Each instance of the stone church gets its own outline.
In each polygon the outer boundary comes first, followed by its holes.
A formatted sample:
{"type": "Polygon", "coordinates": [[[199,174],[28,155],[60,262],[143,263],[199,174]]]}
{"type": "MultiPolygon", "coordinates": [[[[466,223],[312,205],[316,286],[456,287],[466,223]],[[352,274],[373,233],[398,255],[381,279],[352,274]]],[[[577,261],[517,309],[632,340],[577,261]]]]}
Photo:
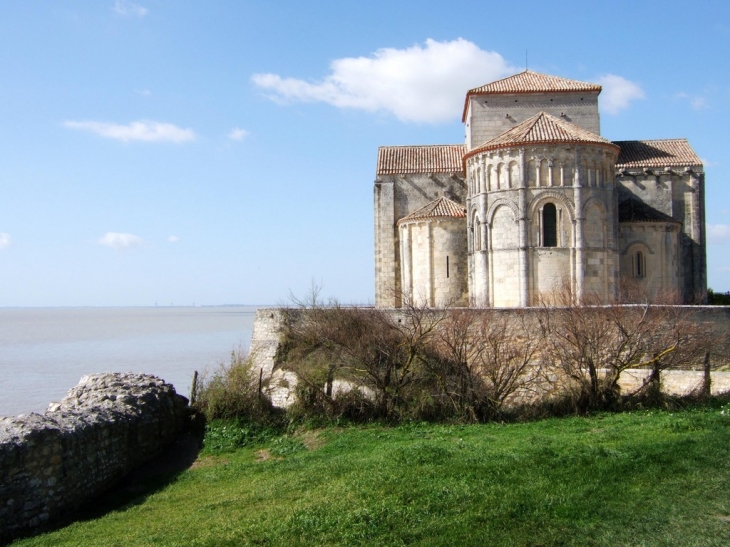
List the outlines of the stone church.
{"type": "Polygon", "coordinates": [[[605,303],[615,300],[622,286],[636,285],[650,294],[673,290],[689,303],[704,301],[707,288],[704,209],[704,173],[702,163],[685,139],[611,141],[601,136],[598,102],[602,86],[528,71],[467,91],[464,107],[465,144],[380,147],[378,154],[375,188],[375,239],[376,307],[400,307],[405,299],[425,306],[524,307],[537,304],[543,296],[568,283],[576,298],[595,294],[605,303]]]}

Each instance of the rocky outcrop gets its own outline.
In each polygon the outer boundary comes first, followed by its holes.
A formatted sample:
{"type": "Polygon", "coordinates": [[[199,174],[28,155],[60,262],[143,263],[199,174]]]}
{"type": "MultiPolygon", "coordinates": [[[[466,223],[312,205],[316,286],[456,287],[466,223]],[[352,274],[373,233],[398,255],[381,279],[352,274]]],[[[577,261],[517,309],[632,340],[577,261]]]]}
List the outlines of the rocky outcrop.
{"type": "Polygon", "coordinates": [[[60,403],[52,403],[45,413],[0,418],[0,537],[6,537],[40,525],[68,513],[90,498],[104,491],[133,469],[149,459],[174,440],[184,426],[188,412],[187,399],[177,394],[173,386],[154,376],[129,373],[104,373],[85,376],[60,403]]]}

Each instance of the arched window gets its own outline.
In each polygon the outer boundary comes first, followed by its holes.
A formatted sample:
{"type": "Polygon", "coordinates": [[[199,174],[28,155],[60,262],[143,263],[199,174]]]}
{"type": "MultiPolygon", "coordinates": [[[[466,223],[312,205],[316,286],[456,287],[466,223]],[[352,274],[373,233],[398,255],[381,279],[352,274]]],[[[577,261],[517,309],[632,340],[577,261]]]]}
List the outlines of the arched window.
{"type": "Polygon", "coordinates": [[[557,247],[557,212],[556,207],[553,203],[548,203],[543,207],[542,216],[542,220],[543,236],[542,241],[543,247],[557,247]]]}
{"type": "Polygon", "coordinates": [[[482,250],[481,247],[481,226],[479,221],[479,217],[475,214],[473,221],[473,250],[478,251],[482,250]]]}
{"type": "Polygon", "coordinates": [[[634,258],[634,276],[638,278],[642,278],[646,277],[646,265],[644,253],[638,250],[634,258]]]}

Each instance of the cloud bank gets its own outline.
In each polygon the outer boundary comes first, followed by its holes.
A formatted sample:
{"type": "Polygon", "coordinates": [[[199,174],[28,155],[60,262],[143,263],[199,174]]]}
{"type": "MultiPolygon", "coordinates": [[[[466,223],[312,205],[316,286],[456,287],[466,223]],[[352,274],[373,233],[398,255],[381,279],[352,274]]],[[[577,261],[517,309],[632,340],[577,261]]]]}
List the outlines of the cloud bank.
{"type": "Polygon", "coordinates": [[[270,99],[282,103],[305,102],[323,102],[339,108],[349,108],[375,112],[379,111],[391,113],[403,122],[438,123],[452,121],[460,116],[466,90],[517,72],[499,53],[483,50],[471,42],[460,38],[455,40],[440,42],[428,38],[423,45],[415,45],[407,49],[381,48],[369,57],[345,58],[333,61],[330,66],[330,74],[320,81],[311,82],[270,73],[252,75],[252,83],[269,92],[270,99]]]}
{"type": "Polygon", "coordinates": [[[11,236],[7,233],[3,232],[0,232],[0,250],[5,249],[11,246],[12,244],[12,240],[11,236]]]}
{"type": "Polygon", "coordinates": [[[617,114],[621,111],[627,109],[632,101],[643,99],[645,96],[644,92],[639,85],[624,78],[613,74],[608,74],[598,77],[598,82],[603,88],[599,102],[601,109],[610,114],[617,114]]]}
{"type": "Polygon", "coordinates": [[[154,142],[169,142],[180,143],[194,140],[196,136],[192,129],[183,129],[173,124],[146,120],[139,120],[126,125],[94,121],[65,121],[64,126],[71,129],[87,131],[104,137],[125,142],[135,141],[154,142]]]}
{"type": "Polygon", "coordinates": [[[105,235],[98,239],[98,243],[114,250],[122,250],[144,246],[145,242],[141,237],[128,233],[107,232],[105,235]]]}
{"type": "Polygon", "coordinates": [[[180,238],[176,236],[172,235],[171,235],[167,237],[167,241],[170,243],[176,243],[180,241],[180,238]]]}

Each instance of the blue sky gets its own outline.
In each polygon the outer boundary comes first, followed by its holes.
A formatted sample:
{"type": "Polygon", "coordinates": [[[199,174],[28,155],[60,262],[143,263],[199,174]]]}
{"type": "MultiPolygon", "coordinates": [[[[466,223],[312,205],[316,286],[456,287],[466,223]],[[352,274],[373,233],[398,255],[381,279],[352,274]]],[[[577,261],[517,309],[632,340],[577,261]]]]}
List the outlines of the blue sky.
{"type": "Polygon", "coordinates": [[[730,45],[730,3],[705,1],[559,2],[385,1],[351,2],[126,0],[42,1],[6,0],[0,4],[0,306],[259,304],[283,302],[290,291],[303,296],[313,280],[346,303],[373,302],[373,180],[378,145],[462,143],[461,109],[465,90],[524,69],[526,49],[531,70],[602,84],[602,135],[615,140],[686,137],[706,164],[709,286],[730,291],[730,74],[726,58],[730,45]]]}

